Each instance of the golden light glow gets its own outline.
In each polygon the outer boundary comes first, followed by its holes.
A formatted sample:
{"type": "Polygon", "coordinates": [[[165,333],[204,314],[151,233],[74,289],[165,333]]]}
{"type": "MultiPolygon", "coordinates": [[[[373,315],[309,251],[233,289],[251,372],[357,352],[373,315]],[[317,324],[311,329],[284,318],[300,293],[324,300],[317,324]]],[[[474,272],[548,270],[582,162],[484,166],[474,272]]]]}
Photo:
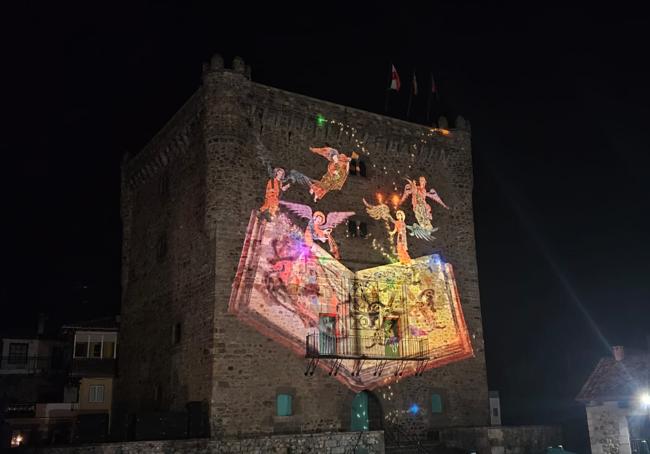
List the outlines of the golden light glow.
{"type": "Polygon", "coordinates": [[[379,203],[382,203],[383,201],[383,195],[380,193],[376,193],[376,198],[379,203]]]}
{"type": "Polygon", "coordinates": [[[12,448],[21,446],[24,440],[24,437],[22,436],[23,435],[19,433],[17,434],[12,436],[11,442],[11,446],[12,448]]]}
{"type": "Polygon", "coordinates": [[[394,193],[391,196],[391,203],[393,206],[393,208],[397,208],[397,205],[398,207],[400,201],[400,197],[398,194],[394,193]]]}
{"type": "Polygon", "coordinates": [[[450,135],[450,131],[448,129],[440,128],[432,128],[431,131],[445,136],[450,135]]]}

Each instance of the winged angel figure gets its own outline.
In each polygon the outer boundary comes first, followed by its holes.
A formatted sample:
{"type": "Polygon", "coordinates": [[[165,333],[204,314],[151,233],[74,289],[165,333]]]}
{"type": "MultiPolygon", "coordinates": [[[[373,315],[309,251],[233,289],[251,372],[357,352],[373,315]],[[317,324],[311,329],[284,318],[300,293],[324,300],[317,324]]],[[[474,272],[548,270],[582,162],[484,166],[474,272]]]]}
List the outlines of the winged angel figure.
{"type": "Polygon", "coordinates": [[[432,221],[432,212],[431,208],[427,202],[427,197],[447,209],[450,209],[442,200],[433,187],[427,191],[426,186],[427,182],[425,176],[420,176],[418,181],[407,179],[403,194],[399,203],[400,205],[411,195],[412,208],[418,223],[421,228],[427,230],[433,230],[432,221]]]}
{"type": "Polygon", "coordinates": [[[323,212],[319,211],[313,212],[311,207],[307,205],[292,202],[280,201],[280,204],[284,206],[291,212],[309,221],[304,233],[304,239],[307,246],[311,247],[314,240],[328,243],[329,249],[332,256],[340,261],[340,255],[338,247],[331,234],[332,230],[338,225],[356,213],[354,212],[331,212],[326,216],[323,212]]]}
{"type": "Polygon", "coordinates": [[[425,229],[419,224],[407,225],[405,221],[405,213],[401,210],[396,211],[396,219],[391,216],[389,207],[381,202],[376,205],[371,205],[363,198],[367,213],[374,219],[388,221],[393,224],[393,230],[389,231],[391,239],[396,235],[396,249],[400,263],[405,265],[410,263],[411,259],[408,253],[407,230],[410,236],[432,242],[435,238],[430,234],[438,229],[437,228],[425,229]]]}
{"type": "Polygon", "coordinates": [[[258,215],[263,216],[268,220],[273,220],[276,216],[279,209],[279,202],[282,194],[290,188],[291,184],[299,184],[308,187],[312,184],[313,180],[301,173],[295,170],[290,170],[288,175],[283,167],[279,167],[273,168],[268,157],[270,153],[257,137],[256,147],[258,151],[258,156],[265,166],[266,166],[269,178],[266,185],[264,203],[258,210],[258,215]]]}

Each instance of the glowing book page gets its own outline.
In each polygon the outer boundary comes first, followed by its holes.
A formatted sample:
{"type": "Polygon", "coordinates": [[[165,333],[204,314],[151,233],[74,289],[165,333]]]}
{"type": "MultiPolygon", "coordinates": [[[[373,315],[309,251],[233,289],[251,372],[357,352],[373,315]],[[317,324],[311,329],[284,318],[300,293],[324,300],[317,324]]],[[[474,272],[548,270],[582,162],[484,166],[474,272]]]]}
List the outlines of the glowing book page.
{"type": "MultiPolygon", "coordinates": [[[[336,377],[353,390],[372,389],[396,380],[395,372],[400,372],[402,377],[415,374],[419,365],[421,371],[473,356],[473,352],[465,323],[451,264],[443,262],[437,254],[413,259],[409,265],[393,264],[362,270],[354,274],[315,243],[307,247],[302,228],[295,226],[285,214],[280,214],[271,222],[260,220],[252,213],[228,309],[244,322],[302,356],[306,353],[307,334],[317,335],[318,342],[314,346],[320,355],[344,358],[336,377]],[[383,373],[377,374],[377,365],[385,361],[383,373]]],[[[326,369],[328,363],[321,361],[320,365],[326,369]]]]}
{"type": "Polygon", "coordinates": [[[353,273],[315,243],[308,248],[303,240],[303,233],[282,213],[272,222],[262,221],[252,214],[229,305],[230,312],[237,314],[240,319],[299,354],[304,355],[306,338],[309,332],[318,332],[322,317],[335,317],[342,303],[347,301],[353,273]]]}

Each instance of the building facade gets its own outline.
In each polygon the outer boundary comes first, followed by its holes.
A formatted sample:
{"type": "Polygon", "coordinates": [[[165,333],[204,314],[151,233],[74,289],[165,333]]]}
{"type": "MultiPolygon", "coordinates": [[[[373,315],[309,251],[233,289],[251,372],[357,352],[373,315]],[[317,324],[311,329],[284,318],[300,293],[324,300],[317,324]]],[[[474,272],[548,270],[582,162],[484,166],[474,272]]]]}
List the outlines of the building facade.
{"type": "Polygon", "coordinates": [[[113,385],[116,372],[116,362],[118,345],[117,340],[119,329],[119,318],[110,317],[64,325],[62,329],[72,343],[72,358],[67,385],[64,391],[64,402],[75,403],[78,411],[76,416],[83,415],[101,415],[105,416],[104,420],[100,425],[104,426],[103,435],[96,438],[105,438],[110,426],[110,419],[112,407],[113,385]]]}
{"type": "Polygon", "coordinates": [[[160,411],[183,411],[190,402],[206,403],[212,437],[295,432],[389,429],[393,427],[423,438],[444,427],[488,425],[490,420],[473,223],[471,135],[467,123],[459,117],[453,129],[433,129],[256,84],[244,62],[236,57],[230,70],[217,55],[204,68],[202,86],[139,154],[125,159],[122,172],[123,261],[119,370],[115,393],[115,416],[160,411]],[[345,213],[338,218],[323,229],[317,213],[345,213]],[[278,166],[285,174],[274,182],[278,166]]]}
{"type": "Polygon", "coordinates": [[[623,347],[615,346],[611,357],[601,358],[576,399],[585,405],[592,454],[642,454],[650,452],[650,355],[643,353],[626,354],[623,347]]]}

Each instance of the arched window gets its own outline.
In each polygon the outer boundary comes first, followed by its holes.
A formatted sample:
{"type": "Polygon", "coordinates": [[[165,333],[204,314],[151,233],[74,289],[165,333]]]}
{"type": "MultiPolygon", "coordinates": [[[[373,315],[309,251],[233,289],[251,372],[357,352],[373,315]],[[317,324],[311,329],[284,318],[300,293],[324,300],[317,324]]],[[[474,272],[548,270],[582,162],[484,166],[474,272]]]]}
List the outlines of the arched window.
{"type": "Polygon", "coordinates": [[[357,236],[357,222],[353,220],[348,220],[348,236],[352,238],[358,237],[357,236]]]}

